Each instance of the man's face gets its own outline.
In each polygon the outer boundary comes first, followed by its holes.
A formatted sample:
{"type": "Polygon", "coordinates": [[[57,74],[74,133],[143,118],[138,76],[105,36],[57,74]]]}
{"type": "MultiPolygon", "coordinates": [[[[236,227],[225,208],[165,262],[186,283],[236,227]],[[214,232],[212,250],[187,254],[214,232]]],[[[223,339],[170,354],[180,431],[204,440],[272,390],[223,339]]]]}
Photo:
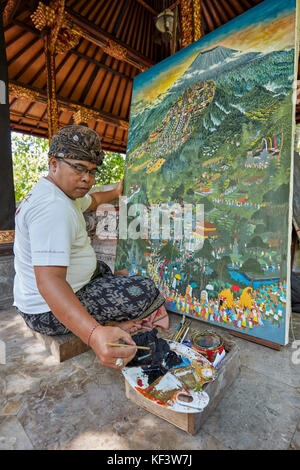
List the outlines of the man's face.
{"type": "Polygon", "coordinates": [[[85,196],[94,184],[95,179],[95,175],[82,170],[96,170],[97,165],[88,161],[69,159],[59,159],[51,156],[50,161],[50,170],[49,174],[61,190],[69,197],[74,200],[81,197],[85,196]]]}

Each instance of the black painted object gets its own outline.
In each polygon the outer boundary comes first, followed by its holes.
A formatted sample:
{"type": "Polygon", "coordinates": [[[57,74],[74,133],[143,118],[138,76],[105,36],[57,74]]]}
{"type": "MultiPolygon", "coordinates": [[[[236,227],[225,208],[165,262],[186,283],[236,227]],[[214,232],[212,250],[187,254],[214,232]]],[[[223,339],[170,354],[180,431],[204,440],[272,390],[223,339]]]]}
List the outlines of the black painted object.
{"type": "Polygon", "coordinates": [[[153,330],[145,332],[138,333],[132,336],[132,338],[138,346],[146,346],[152,349],[148,352],[144,350],[137,350],[137,354],[127,366],[128,367],[133,367],[142,366],[142,370],[148,377],[148,383],[149,385],[154,382],[157,378],[166,374],[170,368],[181,363],[183,359],[173,351],[171,351],[169,345],[166,340],[157,337],[157,329],[154,328],[153,330]]]}

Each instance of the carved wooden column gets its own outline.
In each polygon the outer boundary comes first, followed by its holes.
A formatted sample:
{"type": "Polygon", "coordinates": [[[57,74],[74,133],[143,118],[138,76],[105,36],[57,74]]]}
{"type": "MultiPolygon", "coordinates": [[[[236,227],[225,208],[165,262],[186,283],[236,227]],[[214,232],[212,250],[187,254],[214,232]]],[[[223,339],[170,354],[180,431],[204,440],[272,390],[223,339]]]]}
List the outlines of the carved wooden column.
{"type": "Polygon", "coordinates": [[[44,44],[46,65],[47,83],[48,112],[48,129],[49,143],[51,140],[53,135],[59,130],[58,121],[58,107],[56,97],[56,88],[55,65],[55,54],[52,49],[51,33],[47,33],[44,39],[44,44]]]}
{"type": "Polygon", "coordinates": [[[182,43],[182,47],[186,47],[193,42],[198,40],[202,35],[201,12],[201,0],[181,0],[181,25],[182,43]]]}
{"type": "Polygon", "coordinates": [[[35,27],[44,33],[44,45],[47,79],[48,116],[48,128],[49,142],[54,134],[59,130],[58,109],[58,105],[56,95],[55,58],[56,54],[67,51],[79,42],[79,34],[74,35],[71,31],[64,27],[65,17],[65,0],[55,0],[47,6],[40,2],[37,9],[31,17],[35,27]]]}

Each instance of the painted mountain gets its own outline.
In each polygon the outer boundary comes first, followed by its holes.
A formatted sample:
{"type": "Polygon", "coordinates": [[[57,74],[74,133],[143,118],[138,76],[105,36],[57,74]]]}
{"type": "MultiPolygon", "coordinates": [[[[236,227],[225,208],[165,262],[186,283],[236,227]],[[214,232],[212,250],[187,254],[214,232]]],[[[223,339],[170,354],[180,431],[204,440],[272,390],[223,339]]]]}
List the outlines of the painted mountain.
{"type": "MultiPolygon", "coordinates": [[[[128,198],[128,205],[135,203],[144,204],[148,218],[152,224],[161,223],[165,210],[174,207],[192,236],[179,238],[175,233],[175,225],[171,223],[170,236],[166,237],[162,231],[154,236],[150,229],[134,239],[119,240],[117,252],[117,268],[128,267],[133,275],[138,273],[152,278],[165,297],[167,309],[191,316],[210,323],[243,332],[275,343],[286,344],[288,336],[289,306],[289,253],[291,213],[289,213],[293,122],[294,116],[293,95],[295,48],[295,1],[269,0],[261,4],[137,77],[134,82],[127,155],[124,193],[128,198]],[[204,220],[197,220],[194,208],[202,205],[204,209],[204,220]],[[187,216],[183,209],[192,206],[194,210],[187,216]]],[[[138,226],[135,214],[128,217],[128,224],[138,226]]]]}

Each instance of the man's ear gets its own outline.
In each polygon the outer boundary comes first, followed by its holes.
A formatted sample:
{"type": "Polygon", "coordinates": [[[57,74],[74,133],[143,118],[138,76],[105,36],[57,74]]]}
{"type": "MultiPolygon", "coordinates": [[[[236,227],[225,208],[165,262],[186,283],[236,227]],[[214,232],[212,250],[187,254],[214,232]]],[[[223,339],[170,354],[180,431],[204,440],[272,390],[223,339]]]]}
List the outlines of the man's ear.
{"type": "Polygon", "coordinates": [[[56,158],[52,156],[49,159],[49,169],[50,171],[55,173],[57,168],[58,162],[56,158]]]}

